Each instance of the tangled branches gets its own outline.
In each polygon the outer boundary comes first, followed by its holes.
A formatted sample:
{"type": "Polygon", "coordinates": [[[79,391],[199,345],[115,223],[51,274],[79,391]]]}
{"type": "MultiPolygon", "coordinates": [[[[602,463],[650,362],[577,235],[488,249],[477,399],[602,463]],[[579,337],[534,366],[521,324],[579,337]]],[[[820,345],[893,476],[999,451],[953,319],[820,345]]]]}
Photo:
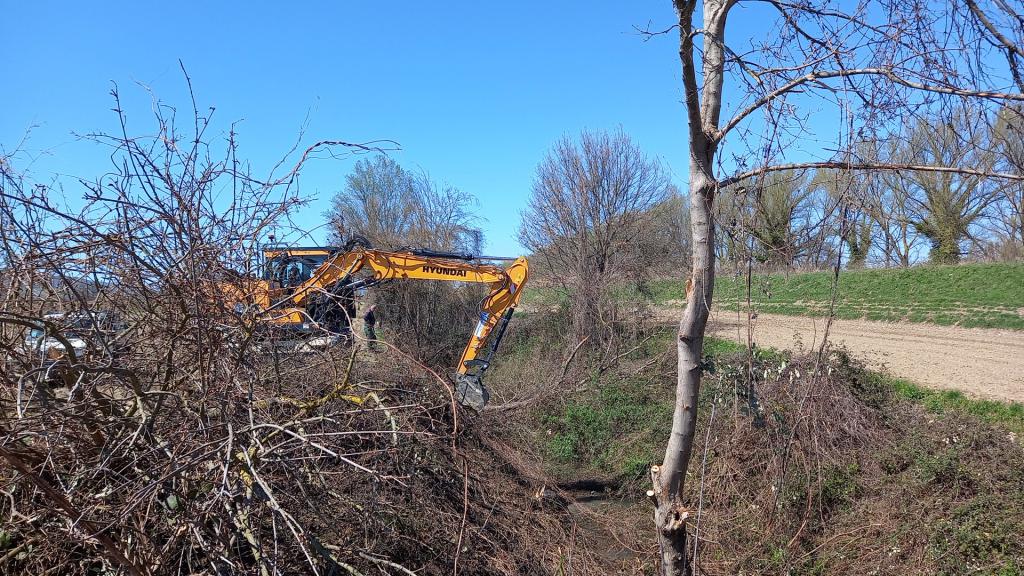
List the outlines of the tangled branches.
{"type": "MultiPolygon", "coordinates": [[[[238,158],[233,129],[218,152],[205,135],[211,120],[195,111],[194,129],[179,133],[171,107],[155,105],[158,129],[152,137],[131,138],[118,103],[122,134],[90,136],[111,149],[115,170],[92,182],[85,182],[85,205],[79,210],[62,209],[49,188],[29,185],[6,157],[0,165],[0,267],[0,330],[0,491],[0,573],[259,573],[412,573],[410,568],[447,572],[463,549],[472,550],[459,564],[466,570],[501,572],[532,560],[510,558],[508,542],[517,536],[488,531],[486,517],[500,515],[510,490],[489,495],[489,512],[475,500],[483,478],[470,471],[456,448],[456,414],[442,380],[401,357],[371,359],[358,346],[316,354],[278,355],[261,343],[259,322],[229,303],[227,288],[257,274],[259,242],[303,206],[294,186],[301,164],[318,145],[305,151],[299,164],[282,178],[257,179],[238,158]],[[453,546],[452,534],[483,536],[482,544],[453,546]]],[[[371,150],[367,145],[345,145],[348,150],[371,150]]]]}

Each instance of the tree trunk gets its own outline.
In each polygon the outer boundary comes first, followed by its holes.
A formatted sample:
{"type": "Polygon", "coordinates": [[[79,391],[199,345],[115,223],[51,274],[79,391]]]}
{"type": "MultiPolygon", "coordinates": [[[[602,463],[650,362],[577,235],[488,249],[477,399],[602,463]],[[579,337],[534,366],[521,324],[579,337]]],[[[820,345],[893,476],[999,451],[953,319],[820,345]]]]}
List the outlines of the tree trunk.
{"type": "Polygon", "coordinates": [[[672,428],[662,465],[651,468],[652,489],[647,493],[655,504],[654,518],[661,552],[661,575],[666,576],[682,576],[691,574],[687,552],[686,522],[690,515],[683,502],[683,487],[696,433],[698,400],[702,373],[702,353],[704,334],[710,312],[715,273],[715,226],[712,209],[718,186],[713,171],[718,142],[725,58],[725,21],[733,0],[703,0],[703,87],[699,86],[694,58],[693,17],[698,0],[674,0],[679,22],[680,45],[679,49],[689,138],[689,187],[691,207],[692,267],[687,287],[687,304],[680,322],[677,343],[677,381],[672,428]]]}
{"type": "Polygon", "coordinates": [[[691,222],[694,246],[691,276],[687,284],[687,304],[679,326],[677,345],[678,356],[676,396],[671,433],[662,467],[652,466],[651,475],[653,488],[648,494],[656,504],[654,518],[658,535],[661,558],[661,574],[668,576],[678,576],[691,574],[688,562],[686,522],[690,515],[683,502],[682,490],[693,447],[697,421],[697,411],[702,372],[702,352],[705,329],[709,317],[714,285],[715,265],[714,239],[715,231],[712,209],[716,188],[715,184],[708,178],[694,178],[691,183],[691,222]]]}

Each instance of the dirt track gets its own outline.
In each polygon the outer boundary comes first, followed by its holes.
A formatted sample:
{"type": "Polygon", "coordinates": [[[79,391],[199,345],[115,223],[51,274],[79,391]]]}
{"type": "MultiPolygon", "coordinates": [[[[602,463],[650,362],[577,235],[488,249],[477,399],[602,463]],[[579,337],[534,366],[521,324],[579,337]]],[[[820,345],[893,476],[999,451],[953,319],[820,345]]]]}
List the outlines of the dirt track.
{"type": "MultiPolygon", "coordinates": [[[[1024,402],[1024,332],[1008,330],[985,329],[906,323],[889,323],[864,320],[835,320],[830,331],[830,343],[847,347],[852,355],[865,361],[875,368],[883,368],[894,375],[928,387],[940,389],[957,389],[976,397],[1024,402]]],[[[759,314],[754,321],[754,339],[759,345],[781,349],[817,349],[823,336],[825,319],[817,318],[759,314]]],[[[746,314],[739,319],[736,312],[715,311],[708,331],[716,336],[746,342],[746,314]]]]}

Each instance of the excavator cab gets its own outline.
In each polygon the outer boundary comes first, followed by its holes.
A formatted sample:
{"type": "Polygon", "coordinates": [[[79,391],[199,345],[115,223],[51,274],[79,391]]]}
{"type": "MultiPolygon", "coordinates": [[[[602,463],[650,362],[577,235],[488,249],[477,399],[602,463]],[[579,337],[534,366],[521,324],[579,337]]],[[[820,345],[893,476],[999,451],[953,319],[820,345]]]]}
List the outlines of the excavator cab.
{"type": "Polygon", "coordinates": [[[290,247],[279,245],[269,245],[263,248],[263,280],[267,282],[270,289],[292,292],[297,288],[310,280],[315,272],[332,254],[332,248],[306,247],[290,247]]]}
{"type": "MultiPolygon", "coordinates": [[[[347,288],[348,278],[337,279],[327,283],[321,281],[325,264],[334,255],[344,250],[340,247],[297,247],[278,244],[269,244],[263,248],[263,279],[266,284],[271,308],[278,307],[289,311],[284,315],[277,318],[276,327],[306,333],[321,333],[325,331],[347,343],[351,338],[351,320],[355,313],[355,292],[347,288]],[[303,313],[291,308],[296,292],[317,285],[317,291],[306,296],[303,313]]],[[[320,337],[311,342],[334,342],[332,337],[320,337]]]]}

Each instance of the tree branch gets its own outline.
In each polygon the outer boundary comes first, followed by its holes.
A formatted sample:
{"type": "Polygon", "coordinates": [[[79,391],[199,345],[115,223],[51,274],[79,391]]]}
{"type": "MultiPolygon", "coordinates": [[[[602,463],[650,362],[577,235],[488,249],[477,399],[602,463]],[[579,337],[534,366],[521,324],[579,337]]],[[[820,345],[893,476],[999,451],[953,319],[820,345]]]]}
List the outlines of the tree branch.
{"type": "Polygon", "coordinates": [[[747,179],[774,172],[811,169],[870,170],[898,172],[903,171],[956,174],[1019,181],[1024,181],[1024,174],[1017,174],[947,166],[864,162],[825,161],[821,162],[792,163],[767,166],[736,174],[727,178],[720,180],[720,187],[724,188],[747,179]]]}
{"type": "Polygon", "coordinates": [[[796,78],[761,97],[752,104],[738,113],[721,129],[715,135],[715,141],[720,142],[728,132],[734,128],[745,118],[766,104],[779,97],[786,94],[807,83],[825,79],[869,75],[882,76],[899,85],[918,90],[964,97],[1019,101],[1024,101],[1024,94],[990,91],[979,91],[914,82],[901,77],[896,72],[889,68],[861,68],[847,70],[815,71],[796,78]]]}

